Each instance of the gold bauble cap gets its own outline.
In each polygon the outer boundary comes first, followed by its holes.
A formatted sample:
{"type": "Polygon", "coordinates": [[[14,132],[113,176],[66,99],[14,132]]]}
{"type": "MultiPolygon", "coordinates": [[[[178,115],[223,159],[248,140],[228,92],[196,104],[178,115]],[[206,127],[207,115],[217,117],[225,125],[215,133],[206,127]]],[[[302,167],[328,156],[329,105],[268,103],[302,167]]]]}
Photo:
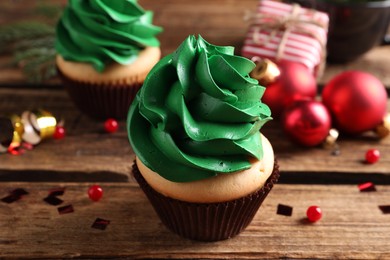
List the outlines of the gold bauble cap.
{"type": "Polygon", "coordinates": [[[384,118],[381,124],[378,125],[374,130],[376,134],[377,134],[379,138],[383,138],[387,137],[390,133],[390,113],[387,113],[384,118]]]}
{"type": "Polygon", "coordinates": [[[253,78],[257,79],[261,85],[266,86],[269,84],[274,82],[281,73],[279,68],[278,67],[275,63],[268,59],[263,59],[256,57],[252,59],[255,62],[256,66],[251,72],[250,75],[253,78]]]}

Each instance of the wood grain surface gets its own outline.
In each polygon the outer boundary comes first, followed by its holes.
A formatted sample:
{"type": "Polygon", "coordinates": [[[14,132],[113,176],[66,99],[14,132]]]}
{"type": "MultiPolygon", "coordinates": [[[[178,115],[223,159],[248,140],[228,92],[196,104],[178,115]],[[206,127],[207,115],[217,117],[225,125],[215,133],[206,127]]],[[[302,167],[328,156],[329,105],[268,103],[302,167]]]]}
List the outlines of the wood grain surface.
{"type": "MultiPolygon", "coordinates": [[[[128,142],[125,122],[120,122],[120,130],[113,134],[108,134],[103,131],[103,122],[94,121],[79,112],[62,89],[14,89],[0,88],[0,107],[4,115],[14,114],[20,114],[25,110],[32,110],[38,108],[42,108],[52,113],[59,119],[63,119],[67,132],[67,137],[61,140],[48,139],[43,141],[31,151],[19,156],[4,154],[0,155],[0,180],[81,181],[126,181],[134,158],[134,154],[128,142]]],[[[390,160],[390,137],[380,140],[371,135],[355,137],[349,137],[341,136],[338,142],[340,154],[336,156],[332,155],[332,149],[325,149],[321,146],[312,148],[301,147],[291,142],[282,131],[279,120],[275,120],[263,126],[262,131],[270,140],[281,166],[281,170],[287,174],[282,181],[295,182],[333,183],[343,181],[347,183],[354,182],[356,178],[364,180],[379,180],[383,183],[390,183],[390,174],[389,170],[390,160]],[[368,165],[363,162],[365,152],[372,147],[379,149],[382,154],[381,160],[376,164],[368,165]]]]}
{"type": "MultiPolygon", "coordinates": [[[[91,120],[77,110],[56,78],[38,85],[29,83],[20,68],[8,66],[14,61],[10,52],[0,54],[0,117],[40,108],[47,110],[64,123],[67,133],[63,140],[46,139],[32,150],[18,156],[0,153],[0,199],[6,197],[14,188],[25,188],[29,193],[20,200],[9,204],[0,201],[0,259],[75,259],[106,258],[119,259],[274,259],[390,259],[390,215],[381,213],[378,205],[390,205],[390,137],[380,140],[370,133],[359,136],[341,136],[338,141],[340,155],[333,155],[333,150],[320,147],[306,148],[293,144],[283,132],[279,120],[274,120],[263,127],[262,131],[271,141],[281,169],[281,179],[266,199],[250,226],[238,236],[229,240],[211,243],[196,242],[184,239],[170,232],[160,221],[130,173],[135,156],[128,142],[125,121],[120,122],[119,132],[108,134],[103,131],[103,122],[91,120]],[[64,201],[61,205],[53,206],[43,201],[51,189],[64,186],[65,194],[58,197],[64,201]],[[323,211],[323,217],[318,223],[309,223],[304,214],[310,205],[319,205],[323,211]],[[103,200],[93,203],[86,194],[91,184],[100,184],[104,191],[103,200]],[[381,153],[380,162],[371,165],[363,163],[364,155],[368,148],[378,148],[381,153]],[[275,214],[279,203],[294,207],[292,217],[275,214]],[[370,180],[376,184],[377,192],[360,192],[357,185],[370,180]],[[96,218],[111,220],[106,230],[92,229],[91,225],[96,218]],[[71,205],[75,208],[73,213],[59,215],[57,207],[71,205]]],[[[155,12],[154,23],[165,28],[160,37],[163,55],[170,53],[190,34],[200,34],[210,42],[219,45],[230,45],[236,47],[236,54],[240,53],[248,25],[243,18],[248,12],[254,12],[258,0],[164,0],[160,1],[140,0],[142,6],[155,12]]],[[[323,77],[317,80],[320,88],[339,72],[351,69],[366,71],[378,77],[390,91],[390,46],[381,46],[373,49],[355,61],[347,64],[328,64],[323,77]]],[[[52,12],[66,4],[65,0],[41,0],[37,1],[0,1],[0,26],[20,21],[39,21],[55,25],[56,16],[43,18],[42,13],[52,12]]]]}
{"type": "Polygon", "coordinates": [[[52,206],[42,201],[50,189],[58,187],[58,183],[0,183],[0,196],[5,196],[12,188],[25,188],[30,194],[11,204],[0,203],[1,228],[0,239],[0,248],[1,256],[7,258],[72,258],[117,258],[126,257],[130,259],[145,258],[198,259],[227,259],[233,257],[237,259],[287,258],[334,259],[390,259],[390,218],[379,210],[378,205],[389,204],[390,186],[377,186],[377,192],[359,192],[356,185],[329,186],[325,185],[287,185],[277,184],[266,199],[250,226],[237,237],[223,241],[211,243],[197,242],[184,239],[170,232],[160,221],[137,184],[130,180],[130,183],[107,183],[102,186],[105,192],[102,200],[98,202],[91,202],[86,195],[89,184],[69,183],[60,185],[66,188],[64,196],[59,197],[65,202],[58,206],[52,206]],[[307,208],[312,205],[319,205],[323,211],[323,218],[315,223],[308,223],[305,213],[307,208]],[[293,207],[293,213],[291,217],[276,214],[277,204],[284,204],[293,207]],[[92,224],[97,217],[111,221],[104,231],[91,228],[92,224]],[[57,207],[70,204],[75,208],[73,213],[60,215],[57,211],[57,207]]]}

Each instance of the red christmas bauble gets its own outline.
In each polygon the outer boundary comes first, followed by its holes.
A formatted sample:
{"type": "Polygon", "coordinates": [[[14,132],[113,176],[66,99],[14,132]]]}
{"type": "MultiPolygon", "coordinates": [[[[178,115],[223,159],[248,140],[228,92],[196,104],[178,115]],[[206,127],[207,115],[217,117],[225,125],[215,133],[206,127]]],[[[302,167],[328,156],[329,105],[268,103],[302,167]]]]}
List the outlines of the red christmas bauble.
{"type": "Polygon", "coordinates": [[[373,164],[377,162],[380,158],[380,151],[376,149],[370,149],[366,152],[365,156],[366,160],[365,161],[369,164],[373,164]]]}
{"type": "Polygon", "coordinates": [[[280,117],[284,109],[295,101],[302,99],[314,99],[317,92],[317,87],[315,78],[305,66],[299,63],[287,61],[282,61],[277,64],[281,74],[275,79],[275,81],[266,85],[266,90],[262,99],[263,102],[269,106],[272,112],[272,116],[276,118],[280,117]]]}
{"type": "Polygon", "coordinates": [[[88,195],[90,199],[94,201],[98,201],[102,198],[103,194],[103,189],[98,185],[92,185],[88,190],[88,195]]]}
{"type": "Polygon", "coordinates": [[[307,209],[306,213],[307,217],[310,222],[315,222],[321,219],[322,217],[322,211],[320,207],[316,206],[311,206],[307,209]]]}
{"type": "Polygon", "coordinates": [[[111,119],[107,119],[104,123],[104,128],[107,133],[113,133],[117,131],[119,127],[119,126],[118,122],[114,119],[110,118],[111,119]]]}
{"type": "Polygon", "coordinates": [[[305,146],[316,146],[324,141],[328,135],[331,127],[331,117],[325,106],[320,102],[312,100],[300,100],[288,107],[284,112],[282,118],[282,123],[285,133],[295,142],[305,146]]]}
{"type": "Polygon", "coordinates": [[[336,76],[327,83],[324,88],[322,94],[322,99],[324,104],[329,110],[334,120],[335,126],[338,130],[351,134],[358,134],[376,128],[382,121],[385,116],[387,108],[387,94],[384,85],[375,77],[371,74],[359,71],[347,71],[336,76]]]}
{"type": "Polygon", "coordinates": [[[66,131],[64,127],[63,126],[59,126],[57,125],[54,132],[53,137],[55,139],[60,140],[58,139],[63,139],[65,137],[66,133],[66,131]]]}

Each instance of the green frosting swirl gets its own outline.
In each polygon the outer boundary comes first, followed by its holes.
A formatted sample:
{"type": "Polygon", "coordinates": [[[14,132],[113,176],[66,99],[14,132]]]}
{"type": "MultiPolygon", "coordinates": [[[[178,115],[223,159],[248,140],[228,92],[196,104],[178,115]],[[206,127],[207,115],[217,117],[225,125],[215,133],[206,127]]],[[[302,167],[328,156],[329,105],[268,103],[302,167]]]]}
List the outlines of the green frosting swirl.
{"type": "Polygon", "coordinates": [[[159,47],[159,41],[155,36],[163,30],[159,27],[152,25],[153,13],[149,11],[145,11],[138,5],[136,0],[70,0],[62,15],[57,25],[57,30],[56,50],[67,60],[91,63],[97,71],[102,72],[106,65],[114,61],[121,64],[131,64],[137,57],[139,52],[147,46],[159,47]]]}
{"type": "Polygon", "coordinates": [[[264,123],[271,119],[269,107],[260,101],[265,89],[257,81],[248,75],[256,65],[246,58],[234,56],[234,48],[218,46],[207,43],[200,35],[197,40],[194,36],[189,36],[175,52],[163,58],[150,72],[129,111],[127,123],[129,139],[135,153],[145,165],[168,180],[176,182],[188,182],[211,177],[220,174],[226,174],[250,168],[249,157],[262,158],[262,150],[260,130],[264,123]]]}

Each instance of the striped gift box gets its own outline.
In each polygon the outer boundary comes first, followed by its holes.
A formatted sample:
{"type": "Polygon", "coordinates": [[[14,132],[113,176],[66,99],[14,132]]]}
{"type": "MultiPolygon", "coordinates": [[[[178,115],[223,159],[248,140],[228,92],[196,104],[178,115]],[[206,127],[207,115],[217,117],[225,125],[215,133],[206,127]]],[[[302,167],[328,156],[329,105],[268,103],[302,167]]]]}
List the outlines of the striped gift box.
{"type": "Polygon", "coordinates": [[[287,60],[304,64],[315,76],[319,76],[325,63],[327,34],[328,30],[329,18],[326,13],[301,7],[296,4],[289,4],[268,0],[260,0],[255,14],[250,17],[251,25],[247,34],[242,51],[242,56],[252,59],[254,57],[267,58],[277,63],[280,60],[287,60]]]}

